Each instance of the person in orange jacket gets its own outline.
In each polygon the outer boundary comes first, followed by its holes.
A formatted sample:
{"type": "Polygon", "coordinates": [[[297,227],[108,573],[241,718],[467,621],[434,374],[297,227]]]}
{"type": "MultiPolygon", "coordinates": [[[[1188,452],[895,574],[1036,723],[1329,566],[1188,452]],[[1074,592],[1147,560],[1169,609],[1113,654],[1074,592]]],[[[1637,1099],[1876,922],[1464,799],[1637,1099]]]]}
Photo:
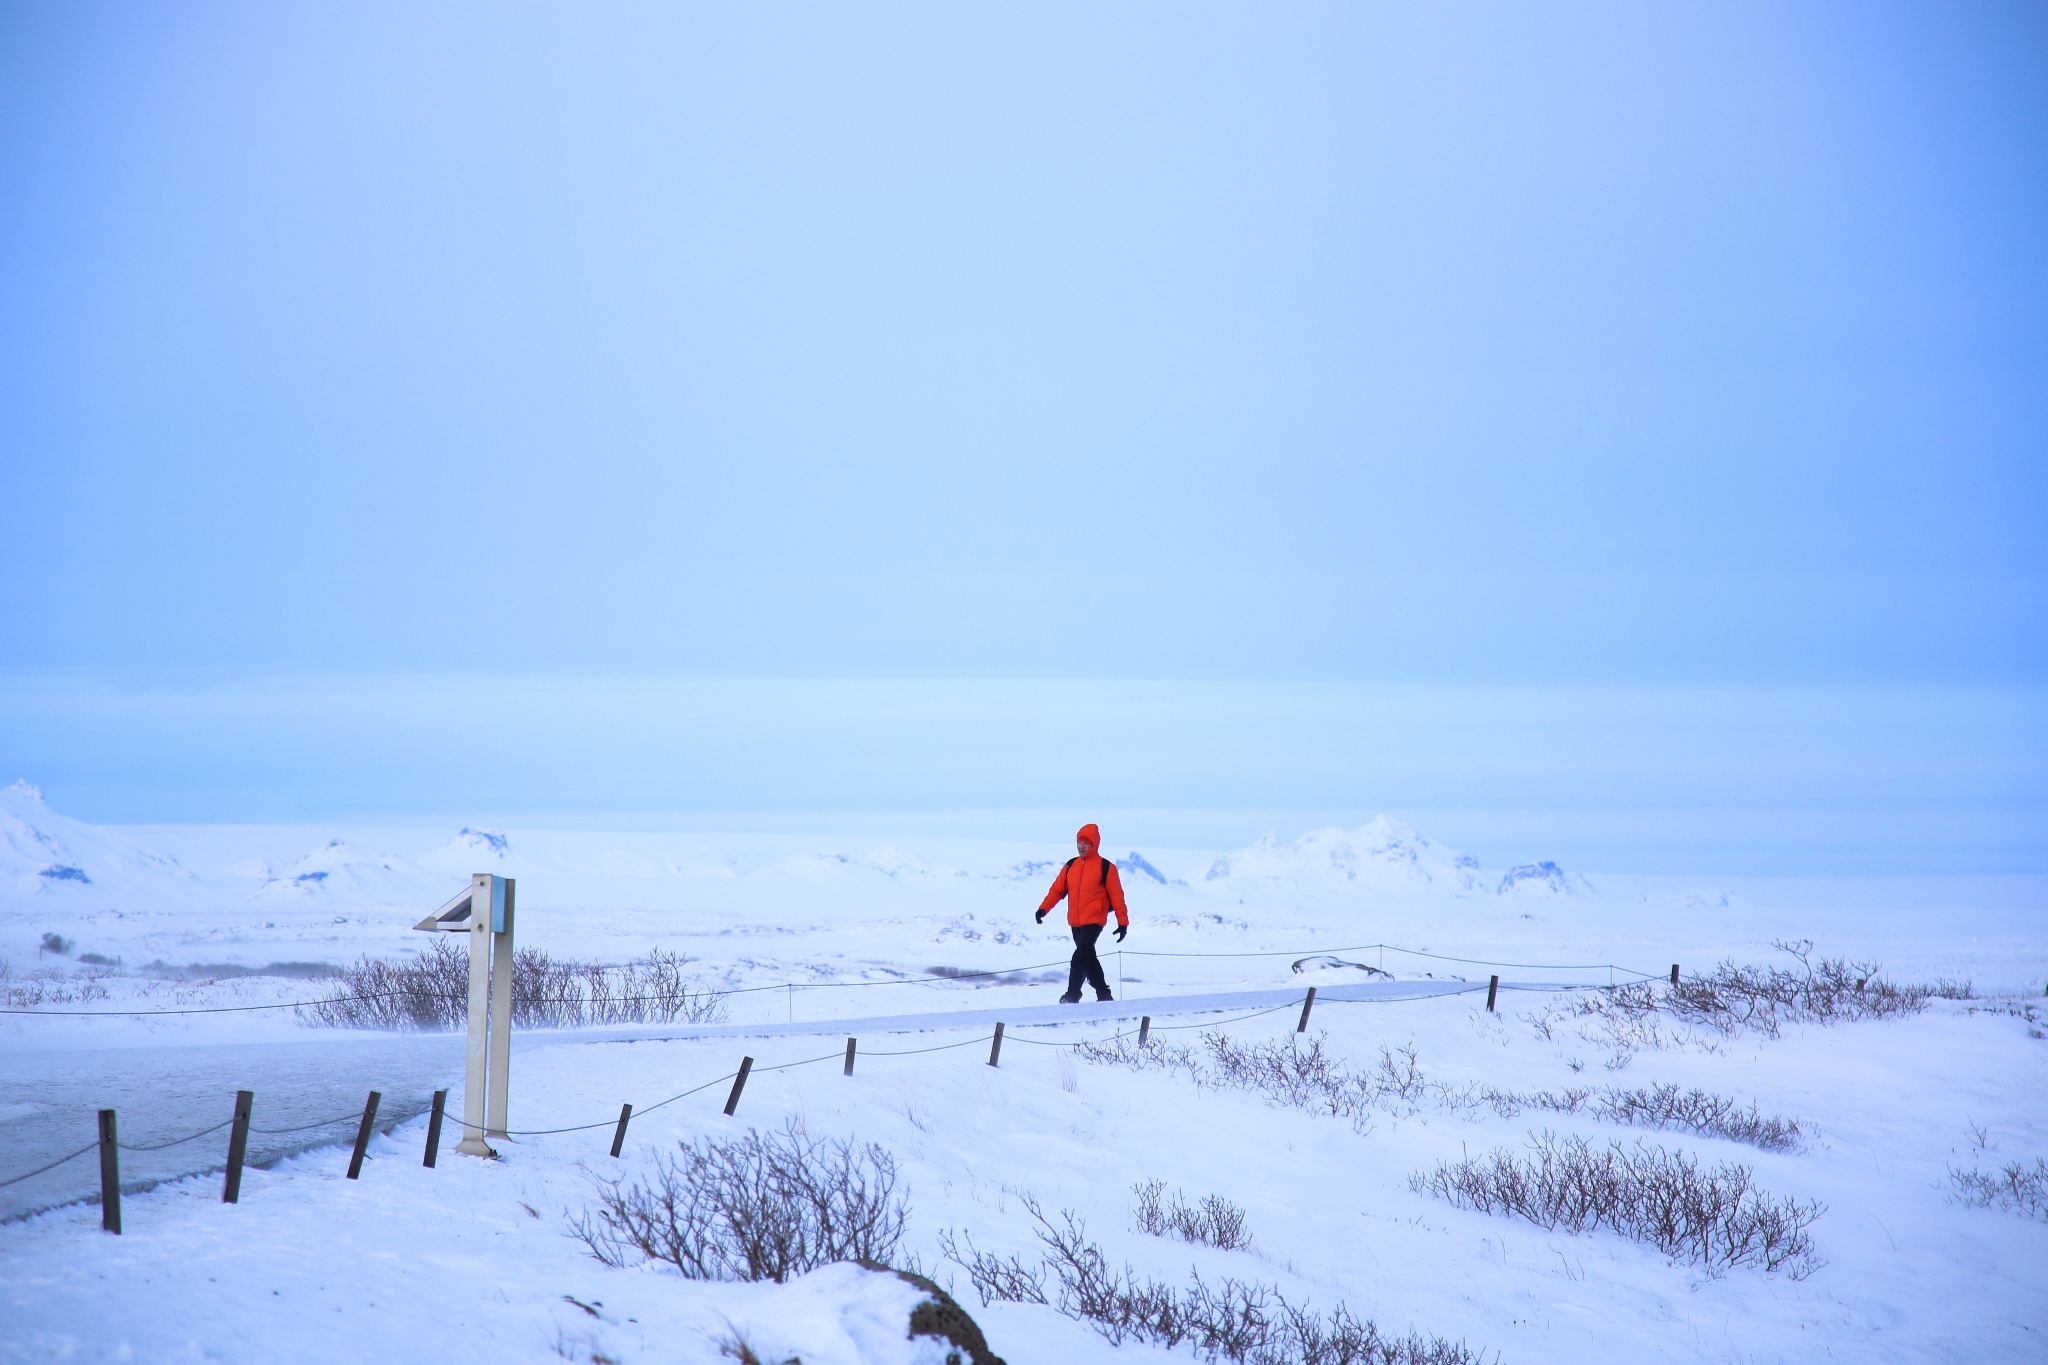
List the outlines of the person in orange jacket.
{"type": "Polygon", "coordinates": [[[1078,856],[1064,864],[1035,915],[1036,922],[1042,924],[1047,914],[1063,897],[1068,901],[1067,919],[1077,946],[1071,961],[1067,992],[1060,998],[1063,1003],[1078,1003],[1083,979],[1095,988],[1097,1001],[1113,1000],[1095,946],[1107,922],[1108,913],[1113,910],[1119,923],[1114,936],[1120,943],[1126,936],[1129,919],[1117,866],[1098,855],[1100,836],[1098,827],[1092,823],[1084,825],[1077,833],[1078,856]]]}

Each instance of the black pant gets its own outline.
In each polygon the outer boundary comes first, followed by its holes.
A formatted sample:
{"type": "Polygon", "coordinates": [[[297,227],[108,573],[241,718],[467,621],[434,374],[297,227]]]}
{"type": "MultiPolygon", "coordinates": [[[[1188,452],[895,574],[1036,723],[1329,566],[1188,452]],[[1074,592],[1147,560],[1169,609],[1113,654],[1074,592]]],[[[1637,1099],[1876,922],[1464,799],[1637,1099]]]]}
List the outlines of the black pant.
{"type": "Polygon", "coordinates": [[[1095,946],[1106,925],[1099,923],[1069,926],[1077,945],[1071,961],[1067,995],[1078,997],[1084,977],[1100,996],[1109,992],[1101,963],[1096,953],[1095,946]]]}

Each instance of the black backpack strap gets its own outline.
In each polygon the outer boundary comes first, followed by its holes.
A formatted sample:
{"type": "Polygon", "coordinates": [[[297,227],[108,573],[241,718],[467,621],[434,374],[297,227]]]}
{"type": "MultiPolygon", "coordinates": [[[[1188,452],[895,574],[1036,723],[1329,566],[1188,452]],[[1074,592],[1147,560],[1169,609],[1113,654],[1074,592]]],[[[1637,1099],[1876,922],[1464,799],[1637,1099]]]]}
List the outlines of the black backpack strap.
{"type": "MultiPolygon", "coordinates": [[[[1099,858],[1101,865],[1099,873],[1099,888],[1106,889],[1107,875],[1112,865],[1107,858],[1099,858]]],[[[1062,868],[1063,875],[1079,858],[1069,858],[1062,868]]]]}

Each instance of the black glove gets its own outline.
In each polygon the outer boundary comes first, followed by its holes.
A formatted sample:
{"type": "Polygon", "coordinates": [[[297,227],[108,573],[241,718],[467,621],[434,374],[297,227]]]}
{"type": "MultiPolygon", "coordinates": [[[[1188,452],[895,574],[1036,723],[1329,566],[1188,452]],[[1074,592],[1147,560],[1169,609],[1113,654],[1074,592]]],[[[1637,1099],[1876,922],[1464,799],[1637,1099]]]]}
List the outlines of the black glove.
{"type": "Polygon", "coordinates": [[[1042,925],[1048,911],[1041,909],[1035,913],[1035,922],[1042,925]]]}
{"type": "Polygon", "coordinates": [[[1127,925],[1119,925],[1114,933],[1115,940],[1119,942],[1123,941],[1126,935],[1128,927],[1127,925]]]}

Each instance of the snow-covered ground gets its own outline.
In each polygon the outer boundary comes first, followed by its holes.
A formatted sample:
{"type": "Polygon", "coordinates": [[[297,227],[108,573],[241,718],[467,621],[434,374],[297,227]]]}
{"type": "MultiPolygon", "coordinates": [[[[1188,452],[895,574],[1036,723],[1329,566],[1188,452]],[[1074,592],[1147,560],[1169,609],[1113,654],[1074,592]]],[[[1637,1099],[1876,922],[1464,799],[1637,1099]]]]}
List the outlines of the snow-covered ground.
{"type": "MultiPolygon", "coordinates": [[[[930,968],[1008,969],[1064,959],[1071,946],[1057,916],[1037,927],[1028,914],[1073,846],[1066,830],[1035,844],[955,838],[875,838],[272,826],[105,828],[54,813],[32,786],[0,789],[0,955],[18,975],[118,963],[107,990],[169,992],[146,984],[171,971],[201,978],[413,954],[426,940],[408,928],[480,870],[518,878],[518,942],[560,954],[616,962],[660,944],[698,959],[707,978],[727,987],[914,978],[920,983],[884,991],[890,1002],[811,989],[797,1003],[826,1016],[954,1005],[950,988],[934,988],[930,968]],[[68,957],[38,947],[51,932],[67,940],[68,957]]],[[[1828,952],[1883,961],[1896,977],[1969,977],[1982,989],[2040,989],[2048,962],[2048,877],[1794,879],[1607,876],[1542,862],[1492,869],[1384,817],[1358,830],[1322,830],[1233,851],[1132,847],[1108,829],[1105,852],[1120,863],[1138,921],[1122,965],[1141,990],[1292,981],[1297,956],[1380,941],[1452,957],[1514,962],[1621,964],[1650,974],[1769,954],[1774,938],[1815,938],[1828,952]],[[1271,958],[1152,957],[1148,954],[1271,953],[1271,958]]],[[[1367,963],[1400,976],[1486,976],[1491,968],[1392,955],[1367,963]]],[[[240,989],[259,992],[291,976],[256,976],[240,989]]],[[[788,1011],[784,1000],[759,1002],[764,1017],[788,1011]]],[[[1576,978],[1606,983],[1603,969],[1576,978]]]]}
{"type": "MultiPolygon", "coordinates": [[[[2048,1155],[2046,878],[1695,883],[1549,867],[1483,868],[1389,820],[1228,851],[1130,848],[1106,831],[1131,893],[1134,928],[1119,970],[1130,998],[1366,980],[1370,976],[1607,982],[1609,962],[1646,973],[1783,959],[1772,939],[1812,938],[1822,954],[1883,961],[1893,980],[1971,980],[1979,1000],[1938,1000],[1916,1017],[1728,1037],[1676,1030],[1662,1047],[1624,1047],[1560,1013],[1578,996],[1516,992],[1490,1015],[1480,994],[1317,1008],[1329,1049],[1357,1069],[1410,1045],[1424,1074],[1451,1087],[1697,1086],[1800,1122],[1806,1141],[1790,1153],[1560,1114],[1424,1102],[1386,1106],[1359,1124],[1157,1071],[1093,1063],[1054,1043],[1118,1032],[1080,1007],[1071,1026],[1030,1031],[987,1067],[984,1026],[954,1012],[1044,1004],[1056,988],[1035,980],[980,986],[934,978],[930,968],[1035,969],[1064,957],[1065,934],[1028,916],[1070,844],[1055,830],[1041,846],[955,839],[276,828],[101,829],[64,818],[20,784],[0,794],[0,941],[13,989],[53,1008],[138,1009],[305,998],[329,988],[310,977],[209,974],[416,952],[411,923],[481,869],[518,877],[521,942],[613,962],[657,946],[685,951],[715,985],[796,987],[731,996],[732,1019],[763,1034],[744,1045],[763,1069],[837,1051],[814,1038],[766,1036],[773,1022],[923,1014],[922,1032],[867,1038],[853,1079],[832,1062],[754,1074],[736,1118],[721,1115],[722,1084],[636,1120],[623,1161],[608,1159],[609,1129],[511,1140],[496,1163],[453,1155],[422,1169],[423,1119],[377,1140],[361,1181],[342,1180],[346,1151],[324,1148],[248,1174],[239,1206],[220,1205],[217,1176],[174,1182],[128,1199],[123,1237],[100,1234],[97,1208],[75,1205],[0,1226],[0,1359],[717,1361],[721,1336],[745,1335],[764,1360],[888,1361],[943,1357],[888,1335],[907,1303],[901,1282],[834,1267],[790,1286],[710,1284],[596,1262],[568,1228],[606,1172],[639,1173],[675,1139],[783,1125],[883,1144],[902,1164],[912,1217],[905,1248],[957,1292],[1010,1363],[1190,1358],[1103,1339],[1046,1307],[981,1303],[938,1239],[957,1228],[1000,1253],[1032,1249],[1022,1196],[1080,1213],[1113,1258],[1165,1279],[1238,1277],[1520,1361],[2048,1360],[2048,1223],[1953,1200],[1950,1167],[1986,1169],[2048,1155]],[[1408,1184],[1437,1162],[1524,1144],[1541,1130],[1662,1146],[1750,1166],[1769,1193],[1821,1202],[1815,1273],[1706,1272],[1604,1231],[1575,1236],[1448,1206],[1408,1184]],[[1132,1186],[1148,1179],[1243,1206],[1253,1245],[1222,1252],[1135,1231],[1132,1186]]],[[[514,1075],[514,1128],[588,1124],[731,1071],[735,1038],[589,1042],[565,1036],[521,1049],[514,1075]]],[[[35,1059],[92,1050],[141,1057],[151,1048],[332,1040],[281,1012],[137,1018],[6,1017],[0,1035],[0,1180],[13,1173],[8,1128],[51,1116],[6,1091],[35,1059]]],[[[1292,1009],[1219,1026],[1248,1042],[1290,1037],[1292,1009]]]]}

